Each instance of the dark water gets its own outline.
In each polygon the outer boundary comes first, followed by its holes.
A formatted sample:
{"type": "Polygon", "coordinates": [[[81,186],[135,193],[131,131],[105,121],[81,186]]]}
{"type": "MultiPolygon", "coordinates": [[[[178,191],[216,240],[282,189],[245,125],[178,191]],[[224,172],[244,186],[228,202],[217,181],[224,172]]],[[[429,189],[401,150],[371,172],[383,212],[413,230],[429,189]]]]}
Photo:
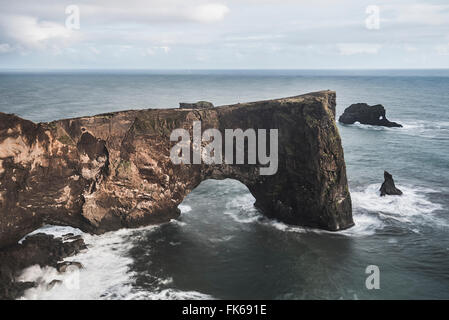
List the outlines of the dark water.
{"type": "MultiPolygon", "coordinates": [[[[216,105],[289,96],[325,89],[337,90],[338,116],[350,104],[360,102],[385,105],[388,119],[404,124],[404,128],[389,129],[358,125],[338,126],[342,137],[354,210],[355,228],[339,233],[323,232],[294,227],[265,219],[251,206],[254,200],[244,185],[232,180],[205,181],[187,197],[181,206],[182,214],[179,220],[161,226],[119,231],[101,236],[84,236],[90,247],[89,251],[74,258],[87,266],[80,274],[80,290],[57,287],[50,291],[39,289],[28,292],[27,298],[118,298],[141,299],[167,298],[294,299],[368,299],[449,298],[449,71],[239,71],[90,73],[0,74],[0,112],[12,112],[37,122],[133,108],[174,107],[181,101],[209,100],[216,105]],[[392,173],[404,196],[380,198],[377,191],[383,179],[384,168],[392,173]],[[365,267],[376,264],[380,270],[380,290],[367,290],[365,286],[365,267]]],[[[27,271],[26,277],[51,277],[48,270],[37,269],[27,271]]],[[[49,227],[48,232],[60,232],[59,228],[49,227]]]]}

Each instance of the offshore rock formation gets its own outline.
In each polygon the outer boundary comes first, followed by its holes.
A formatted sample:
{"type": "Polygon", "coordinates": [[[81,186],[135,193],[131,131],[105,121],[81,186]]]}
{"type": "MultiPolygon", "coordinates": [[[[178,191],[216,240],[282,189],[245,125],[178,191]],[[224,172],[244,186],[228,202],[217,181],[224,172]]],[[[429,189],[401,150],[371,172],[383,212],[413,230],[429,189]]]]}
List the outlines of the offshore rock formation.
{"type": "Polygon", "coordinates": [[[353,104],[345,109],[344,113],[339,117],[339,122],[346,124],[354,124],[355,122],[359,122],[363,124],[378,126],[395,127],[403,127],[399,123],[389,121],[386,117],[386,113],[385,109],[382,105],[378,105],[370,106],[365,103],[359,103],[357,104],[353,104]]]}
{"type": "Polygon", "coordinates": [[[396,187],[392,175],[386,171],[384,171],[384,181],[381,186],[380,190],[381,194],[380,193],[381,196],[390,195],[403,195],[402,191],[397,188],[396,187]]]}
{"type": "Polygon", "coordinates": [[[164,109],[132,110],[37,124],[10,114],[0,113],[0,246],[11,244],[43,224],[69,225],[91,233],[100,233],[125,227],[133,227],[169,221],[179,215],[178,206],[187,194],[206,179],[218,179],[233,178],[245,184],[256,199],[256,206],[266,215],[288,223],[337,231],[353,226],[350,195],[348,189],[343,151],[335,120],[336,92],[324,91],[295,97],[203,109],[164,109]],[[202,121],[203,130],[216,127],[221,133],[226,129],[279,129],[278,172],[270,176],[259,175],[259,165],[175,165],[170,160],[170,149],[176,142],[170,142],[170,132],[178,127],[192,131],[192,121],[202,121]]]}

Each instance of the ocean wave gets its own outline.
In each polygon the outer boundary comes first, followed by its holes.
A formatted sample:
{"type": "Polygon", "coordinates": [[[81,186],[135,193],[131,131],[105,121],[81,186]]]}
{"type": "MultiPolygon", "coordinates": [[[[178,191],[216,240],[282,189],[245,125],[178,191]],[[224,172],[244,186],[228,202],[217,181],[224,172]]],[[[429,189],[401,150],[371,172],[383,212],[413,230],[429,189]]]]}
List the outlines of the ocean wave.
{"type": "Polygon", "coordinates": [[[274,219],[270,219],[264,216],[254,206],[255,198],[249,193],[234,198],[225,205],[227,210],[222,213],[232,218],[235,222],[247,224],[257,223],[266,226],[285,232],[289,232],[302,233],[310,231],[313,232],[324,232],[321,230],[315,230],[297,226],[289,225],[274,219]]]}
{"type": "Polygon", "coordinates": [[[186,224],[186,223],[177,219],[172,219],[171,218],[170,223],[180,226],[185,226],[186,224]]]}
{"type": "Polygon", "coordinates": [[[247,193],[236,197],[229,201],[225,204],[226,210],[222,213],[229,217],[235,221],[235,222],[247,224],[253,223],[257,221],[262,217],[256,208],[254,207],[255,199],[250,193],[247,193]]]}
{"type": "MultiPolygon", "coordinates": [[[[82,269],[71,269],[64,273],[58,273],[55,268],[34,266],[25,269],[19,277],[20,281],[35,281],[38,285],[34,288],[27,290],[21,299],[47,299],[51,300],[68,299],[124,299],[131,293],[134,274],[129,270],[129,266],[133,261],[127,254],[133,245],[133,239],[136,234],[155,229],[155,226],[133,229],[124,229],[99,235],[81,234],[88,248],[88,249],[72,257],[65,259],[65,261],[76,261],[84,265],[82,269]],[[60,280],[57,284],[49,289],[49,284],[54,280],[60,280]]],[[[48,234],[59,235],[73,232],[72,228],[51,226],[37,230],[33,233],[44,232],[48,234]]]]}
{"type": "Polygon", "coordinates": [[[439,218],[436,212],[442,208],[441,204],[434,203],[429,200],[427,195],[436,191],[431,189],[418,187],[398,186],[403,192],[403,196],[390,196],[380,197],[379,184],[372,184],[359,191],[352,191],[351,194],[353,206],[353,217],[355,225],[351,228],[336,233],[323,230],[290,225],[273,219],[269,219],[263,216],[254,206],[255,199],[251,194],[247,194],[236,197],[227,203],[224,214],[232,218],[235,222],[248,224],[256,223],[271,227],[283,232],[306,233],[310,232],[323,234],[328,233],[362,237],[374,235],[378,231],[383,229],[388,225],[387,220],[392,219],[402,223],[411,224],[408,228],[410,231],[416,233],[420,231],[416,226],[425,223],[436,224],[440,226],[448,226],[448,223],[439,218]]]}
{"type": "Polygon", "coordinates": [[[366,124],[361,124],[360,122],[356,122],[353,124],[342,124],[343,126],[361,128],[359,129],[364,129],[380,131],[386,130],[390,129],[395,130],[401,129],[399,128],[390,128],[382,126],[378,126],[366,124]]]}
{"type": "Polygon", "coordinates": [[[240,212],[224,211],[223,214],[229,217],[236,222],[245,224],[249,224],[258,221],[261,217],[260,215],[256,213],[253,214],[249,212],[245,213],[247,214],[242,214],[242,212],[240,212]]]}
{"type": "Polygon", "coordinates": [[[402,133],[413,136],[417,136],[434,139],[449,139],[449,121],[433,121],[417,120],[403,123],[402,133]]]}
{"type": "Polygon", "coordinates": [[[283,232],[305,233],[308,232],[325,232],[324,230],[312,229],[309,228],[290,225],[287,224],[273,219],[264,218],[259,221],[262,225],[268,226],[283,232]]]}
{"type": "Polygon", "coordinates": [[[177,207],[180,209],[181,213],[186,213],[191,211],[192,210],[191,206],[183,204],[181,204],[177,207]]]}
{"type": "Polygon", "coordinates": [[[351,192],[352,201],[355,208],[364,209],[370,211],[379,212],[388,215],[393,218],[410,223],[412,217],[417,216],[426,216],[428,217],[437,210],[442,209],[440,204],[433,203],[427,199],[426,193],[431,193],[436,191],[426,188],[402,186],[397,187],[403,191],[403,195],[399,196],[388,196],[380,197],[379,184],[372,184],[361,191],[355,191],[351,192]]]}
{"type": "Polygon", "coordinates": [[[361,129],[369,130],[384,131],[392,131],[396,133],[408,135],[413,136],[418,136],[426,138],[449,138],[449,121],[437,121],[415,120],[409,120],[400,123],[404,126],[402,128],[394,127],[391,128],[389,127],[368,125],[357,122],[356,123],[347,125],[347,124],[342,126],[355,127],[361,129]]]}
{"type": "Polygon", "coordinates": [[[382,229],[385,227],[385,223],[381,220],[377,214],[371,214],[367,213],[363,214],[355,212],[353,214],[353,218],[355,225],[348,229],[338,232],[338,234],[360,237],[370,236],[376,234],[377,231],[382,229]]]}
{"type": "Polygon", "coordinates": [[[33,232],[33,234],[41,232],[59,237],[68,233],[81,234],[88,248],[88,249],[72,257],[65,259],[65,261],[77,261],[83,265],[83,269],[69,268],[65,273],[60,273],[53,267],[42,267],[35,265],[23,270],[17,280],[22,281],[36,281],[37,287],[26,290],[22,300],[43,300],[65,300],[84,299],[88,300],[101,299],[122,299],[126,300],[141,299],[187,300],[192,299],[198,300],[213,299],[212,296],[195,291],[185,291],[168,287],[173,284],[173,277],[159,278],[157,288],[150,290],[142,290],[135,287],[135,273],[130,271],[130,266],[134,261],[128,254],[133,245],[133,240],[144,237],[146,233],[156,230],[159,226],[151,226],[134,229],[124,229],[99,235],[88,235],[75,228],[55,226],[45,226],[33,232]]]}
{"type": "Polygon", "coordinates": [[[429,224],[443,226],[447,226],[447,223],[438,217],[437,211],[443,209],[440,204],[431,202],[426,195],[437,191],[431,189],[418,187],[398,186],[404,193],[400,196],[388,196],[380,197],[379,184],[372,184],[360,191],[352,191],[351,194],[354,211],[354,217],[356,224],[356,229],[358,223],[367,228],[382,228],[385,224],[381,219],[391,219],[403,224],[411,225],[410,231],[415,232],[419,232],[418,226],[422,224],[429,224]]]}
{"type": "Polygon", "coordinates": [[[227,236],[219,237],[215,238],[211,238],[208,240],[214,243],[226,242],[229,241],[235,237],[231,235],[229,235],[227,236]]]}
{"type": "Polygon", "coordinates": [[[216,299],[213,296],[196,291],[186,291],[170,288],[155,292],[150,292],[146,290],[138,291],[132,293],[127,296],[127,299],[132,300],[212,300],[216,299]]]}

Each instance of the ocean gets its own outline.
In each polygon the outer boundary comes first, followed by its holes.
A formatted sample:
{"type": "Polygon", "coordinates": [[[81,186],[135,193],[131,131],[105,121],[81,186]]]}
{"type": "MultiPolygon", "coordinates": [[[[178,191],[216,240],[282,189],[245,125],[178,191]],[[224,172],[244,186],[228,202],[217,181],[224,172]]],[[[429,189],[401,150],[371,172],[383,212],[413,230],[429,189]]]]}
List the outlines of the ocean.
{"type": "Polygon", "coordinates": [[[45,226],[37,231],[59,235],[69,232],[81,234],[90,249],[68,259],[83,262],[84,269],[60,276],[53,268],[30,267],[22,273],[21,279],[39,281],[41,285],[26,292],[22,299],[449,299],[449,70],[269,70],[244,70],[162,71],[61,71],[0,72],[0,112],[14,113],[32,121],[46,121],[130,109],[155,108],[176,108],[179,102],[210,101],[217,105],[286,97],[327,89],[337,91],[337,117],[352,103],[384,104],[388,119],[403,124],[404,128],[383,128],[364,125],[338,125],[344,149],[355,223],[354,228],[335,233],[292,226],[263,217],[253,206],[254,199],[245,186],[234,180],[206,180],[190,194],[180,206],[182,213],[178,219],[165,224],[134,229],[125,229],[100,235],[90,235],[69,227],[45,226]],[[397,187],[404,192],[403,196],[378,196],[384,169],[393,174],[397,187]],[[377,265],[380,271],[380,288],[369,290],[365,284],[368,265],[377,265]],[[45,284],[54,279],[60,279],[64,282],[49,289],[45,284]]]}

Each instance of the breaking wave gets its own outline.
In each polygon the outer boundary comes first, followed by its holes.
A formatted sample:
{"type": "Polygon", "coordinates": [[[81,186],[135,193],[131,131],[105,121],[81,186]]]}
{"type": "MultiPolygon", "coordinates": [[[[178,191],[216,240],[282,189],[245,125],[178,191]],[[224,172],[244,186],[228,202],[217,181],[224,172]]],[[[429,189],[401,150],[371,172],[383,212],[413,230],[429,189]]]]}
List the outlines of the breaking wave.
{"type": "Polygon", "coordinates": [[[359,129],[382,131],[393,131],[396,133],[403,134],[411,136],[417,136],[427,138],[436,139],[449,138],[449,121],[437,121],[413,120],[414,121],[399,122],[404,126],[401,128],[393,127],[393,128],[363,124],[358,122],[349,125],[345,124],[341,126],[361,128],[359,129]]]}
{"type": "MultiPolygon", "coordinates": [[[[403,196],[390,196],[380,197],[379,184],[373,184],[359,191],[352,191],[351,194],[353,206],[353,217],[355,225],[352,228],[336,233],[351,236],[368,236],[373,235],[378,231],[384,229],[388,224],[388,220],[391,219],[403,224],[407,224],[412,232],[417,232],[416,225],[429,223],[447,226],[447,223],[438,217],[437,211],[442,209],[442,205],[431,202],[428,198],[428,194],[436,191],[426,188],[402,186],[398,187],[403,191],[403,196]]],[[[286,232],[305,233],[309,232],[320,233],[329,233],[328,231],[295,226],[289,225],[282,222],[264,217],[254,206],[255,198],[250,194],[246,194],[241,196],[236,197],[227,203],[224,214],[232,218],[235,222],[248,224],[253,223],[257,223],[272,227],[278,230],[286,232]]]]}
{"type": "Polygon", "coordinates": [[[213,296],[196,291],[184,291],[176,289],[165,289],[158,292],[154,292],[142,291],[135,292],[129,295],[129,299],[136,300],[213,300],[214,298],[213,296]]]}
{"type": "Polygon", "coordinates": [[[135,240],[158,228],[158,225],[135,229],[124,229],[99,235],[90,235],[73,228],[56,226],[45,226],[33,232],[33,234],[41,232],[59,237],[68,233],[81,234],[88,248],[76,255],[65,259],[65,261],[78,261],[84,266],[80,269],[74,268],[60,274],[54,267],[41,267],[37,265],[32,266],[24,270],[19,277],[18,281],[33,281],[37,283],[37,287],[26,290],[24,296],[19,299],[33,299],[60,300],[85,299],[89,300],[100,299],[213,299],[209,295],[194,291],[184,291],[167,287],[173,283],[173,279],[159,279],[160,286],[153,291],[137,289],[134,285],[135,274],[129,270],[133,260],[128,254],[134,244],[135,240]]]}
{"type": "Polygon", "coordinates": [[[361,190],[351,192],[351,196],[353,205],[353,216],[355,224],[353,228],[343,231],[342,234],[355,235],[371,235],[391,224],[394,223],[410,231],[415,233],[419,232],[420,226],[427,225],[438,225],[442,227],[448,227],[447,223],[438,216],[438,211],[443,208],[440,204],[431,202],[428,198],[428,194],[437,192],[431,189],[417,187],[399,186],[403,193],[401,196],[388,196],[380,197],[379,184],[372,184],[361,190]]]}
{"type": "Polygon", "coordinates": [[[435,211],[442,209],[442,205],[430,202],[425,194],[435,192],[434,190],[416,187],[398,186],[403,191],[403,195],[399,196],[388,196],[380,197],[379,186],[378,184],[372,184],[362,191],[355,191],[351,193],[353,204],[356,210],[360,209],[378,213],[387,217],[393,219],[403,222],[416,222],[417,217],[426,220],[434,221],[437,217],[434,215],[435,211]]]}

